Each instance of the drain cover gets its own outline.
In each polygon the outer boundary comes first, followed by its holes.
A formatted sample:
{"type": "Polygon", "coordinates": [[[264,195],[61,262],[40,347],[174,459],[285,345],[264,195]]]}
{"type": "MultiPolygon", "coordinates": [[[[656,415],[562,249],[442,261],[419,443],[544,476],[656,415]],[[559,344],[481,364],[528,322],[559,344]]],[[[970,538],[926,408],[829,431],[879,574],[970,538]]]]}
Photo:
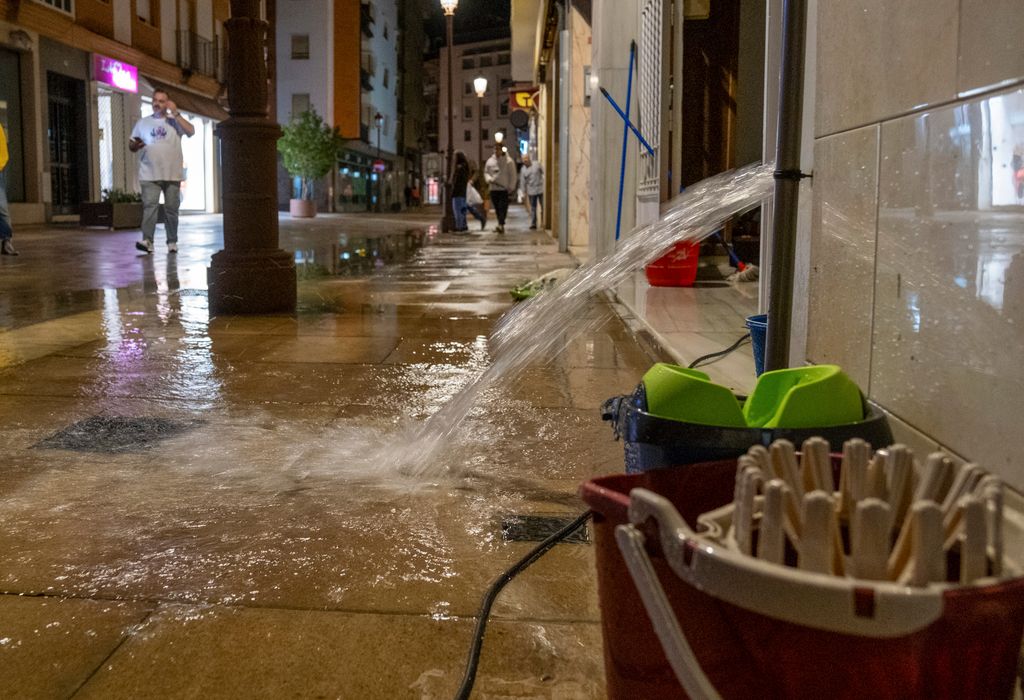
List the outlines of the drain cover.
{"type": "Polygon", "coordinates": [[[127,417],[93,416],[76,423],[43,440],[35,445],[36,448],[115,453],[145,449],[163,440],[183,433],[199,425],[202,421],[175,421],[154,417],[127,417]]]}
{"type": "MultiPolygon", "coordinates": [[[[542,541],[565,527],[575,520],[577,516],[551,515],[522,515],[516,514],[502,517],[501,523],[502,538],[506,541],[542,541]]],[[[588,528],[584,526],[575,531],[562,541],[568,543],[586,544],[590,542],[588,528]]]]}

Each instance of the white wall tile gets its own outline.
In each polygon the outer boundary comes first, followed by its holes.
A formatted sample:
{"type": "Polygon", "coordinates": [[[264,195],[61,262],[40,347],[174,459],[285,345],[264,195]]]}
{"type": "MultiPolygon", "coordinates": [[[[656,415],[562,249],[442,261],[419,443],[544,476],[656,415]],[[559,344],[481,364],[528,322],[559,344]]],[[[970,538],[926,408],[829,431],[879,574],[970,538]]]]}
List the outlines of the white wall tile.
{"type": "Polygon", "coordinates": [[[1024,80],[1024,4],[1019,0],[961,0],[960,25],[958,91],[962,93],[997,85],[1012,80],[1024,80]]]}
{"type": "Polygon", "coordinates": [[[874,279],[878,142],[878,126],[872,126],[816,141],[815,147],[807,356],[812,362],[838,364],[867,392],[869,388],[872,310],[874,279]]]}
{"type": "Polygon", "coordinates": [[[923,106],[953,99],[956,94],[958,0],[864,0],[857,2],[842,0],[821,0],[818,5],[816,112],[815,135],[825,135],[890,118],[923,106]]]}
{"type": "Polygon", "coordinates": [[[1024,488],[1024,459],[1016,442],[1024,412],[1024,368],[1020,350],[1024,342],[1024,213],[1013,205],[1015,196],[1009,159],[1013,143],[1024,144],[1024,90],[1000,95],[882,124],[879,187],[878,249],[871,387],[873,398],[913,426],[958,453],[1007,478],[1016,488],[1024,488]]]}

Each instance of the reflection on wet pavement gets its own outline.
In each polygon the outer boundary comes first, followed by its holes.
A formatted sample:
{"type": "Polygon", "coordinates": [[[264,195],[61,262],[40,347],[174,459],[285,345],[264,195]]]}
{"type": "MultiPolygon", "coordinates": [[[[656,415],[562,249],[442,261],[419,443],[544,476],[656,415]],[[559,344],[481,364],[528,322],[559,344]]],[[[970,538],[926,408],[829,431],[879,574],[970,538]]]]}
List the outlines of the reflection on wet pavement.
{"type": "MultiPolygon", "coordinates": [[[[440,458],[454,475],[424,481],[397,477],[384,458],[421,420],[435,413],[490,362],[488,335],[495,320],[513,304],[507,290],[518,282],[570,263],[544,234],[439,236],[426,219],[326,217],[316,223],[282,224],[282,244],[295,251],[301,274],[297,315],[209,318],[204,270],[220,239],[215,216],[184,222],[179,255],[136,256],[131,246],[134,234],[71,230],[26,232],[16,263],[0,269],[0,493],[0,603],[7,626],[0,636],[0,667],[11,695],[104,697],[187,696],[218,697],[450,697],[458,684],[479,598],[491,581],[533,546],[503,538],[502,521],[574,516],[584,508],[574,493],[582,479],[622,470],[621,449],[598,419],[602,399],[631,390],[649,362],[603,301],[585,314],[599,323],[562,352],[480,397],[440,458]],[[78,450],[93,440],[116,449],[78,450]]],[[[476,688],[483,694],[602,698],[602,658],[591,544],[558,546],[505,589],[497,604],[476,688]]]]}

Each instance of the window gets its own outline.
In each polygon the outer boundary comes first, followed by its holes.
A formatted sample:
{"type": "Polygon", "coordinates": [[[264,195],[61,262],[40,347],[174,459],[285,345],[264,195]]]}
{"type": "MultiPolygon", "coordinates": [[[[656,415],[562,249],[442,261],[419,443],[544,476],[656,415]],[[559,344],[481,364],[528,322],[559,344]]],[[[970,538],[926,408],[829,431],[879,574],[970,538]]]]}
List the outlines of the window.
{"type": "Polygon", "coordinates": [[[475,94],[473,86],[471,82],[464,82],[464,95],[470,95],[475,94]]]}
{"type": "Polygon", "coordinates": [[[383,79],[383,87],[388,89],[389,85],[389,69],[385,68],[384,70],[383,79]]]}
{"type": "Polygon", "coordinates": [[[497,59],[497,65],[505,65],[510,63],[510,54],[506,52],[507,53],[502,53],[498,54],[497,59]]]}
{"type": "Polygon", "coordinates": [[[463,116],[464,120],[469,120],[473,118],[473,108],[470,106],[464,106],[463,116]]]}
{"type": "Polygon", "coordinates": [[[55,9],[71,14],[74,12],[73,4],[73,0],[38,0],[41,2],[55,9]]]}
{"type": "Polygon", "coordinates": [[[491,56],[482,56],[480,59],[480,67],[489,67],[493,65],[493,61],[491,56]]]}
{"type": "Polygon", "coordinates": [[[484,128],[486,129],[482,129],[481,134],[481,140],[486,142],[489,138],[489,129],[484,128]]]}
{"type": "Polygon", "coordinates": [[[504,99],[500,104],[499,112],[500,116],[508,116],[508,102],[504,99]]]}
{"type": "Polygon", "coordinates": [[[489,105],[485,104],[481,106],[481,118],[488,118],[490,115],[490,110],[489,105]]]}
{"type": "Polygon", "coordinates": [[[476,67],[475,59],[471,58],[462,58],[462,67],[464,70],[468,69],[472,69],[476,67]]]}
{"type": "Polygon", "coordinates": [[[304,112],[308,111],[310,107],[310,95],[307,93],[302,93],[298,94],[292,94],[291,99],[291,116],[296,117],[304,112]]]}
{"type": "Polygon", "coordinates": [[[152,17],[151,4],[150,0],[136,0],[136,12],[138,19],[147,24],[153,24],[152,17]]]}
{"type": "Polygon", "coordinates": [[[303,34],[304,35],[293,34],[291,37],[291,58],[294,60],[309,60],[309,35],[303,34]]]}
{"type": "Polygon", "coordinates": [[[383,38],[388,40],[389,36],[389,29],[387,23],[385,23],[384,25],[383,34],[383,38]]]}
{"type": "Polygon", "coordinates": [[[464,141],[469,142],[472,140],[472,133],[470,130],[466,130],[465,132],[464,130],[464,141]]]}

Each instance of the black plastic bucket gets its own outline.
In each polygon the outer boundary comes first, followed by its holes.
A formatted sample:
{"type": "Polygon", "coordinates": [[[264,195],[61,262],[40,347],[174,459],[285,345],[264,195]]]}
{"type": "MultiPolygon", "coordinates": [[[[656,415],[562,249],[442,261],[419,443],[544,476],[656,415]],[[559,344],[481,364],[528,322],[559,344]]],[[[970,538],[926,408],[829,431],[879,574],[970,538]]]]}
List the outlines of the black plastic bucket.
{"type": "Polygon", "coordinates": [[[767,446],[777,439],[789,440],[799,447],[805,439],[816,436],[827,439],[833,451],[839,451],[846,440],[859,437],[878,449],[892,444],[893,436],[885,415],[864,402],[864,420],[844,425],[813,428],[740,428],[697,424],[655,416],[646,412],[646,394],[641,383],[632,395],[614,397],[607,400],[602,407],[602,419],[611,422],[615,438],[624,440],[625,472],[638,473],[659,468],[736,458],[756,444],[767,446]]]}

